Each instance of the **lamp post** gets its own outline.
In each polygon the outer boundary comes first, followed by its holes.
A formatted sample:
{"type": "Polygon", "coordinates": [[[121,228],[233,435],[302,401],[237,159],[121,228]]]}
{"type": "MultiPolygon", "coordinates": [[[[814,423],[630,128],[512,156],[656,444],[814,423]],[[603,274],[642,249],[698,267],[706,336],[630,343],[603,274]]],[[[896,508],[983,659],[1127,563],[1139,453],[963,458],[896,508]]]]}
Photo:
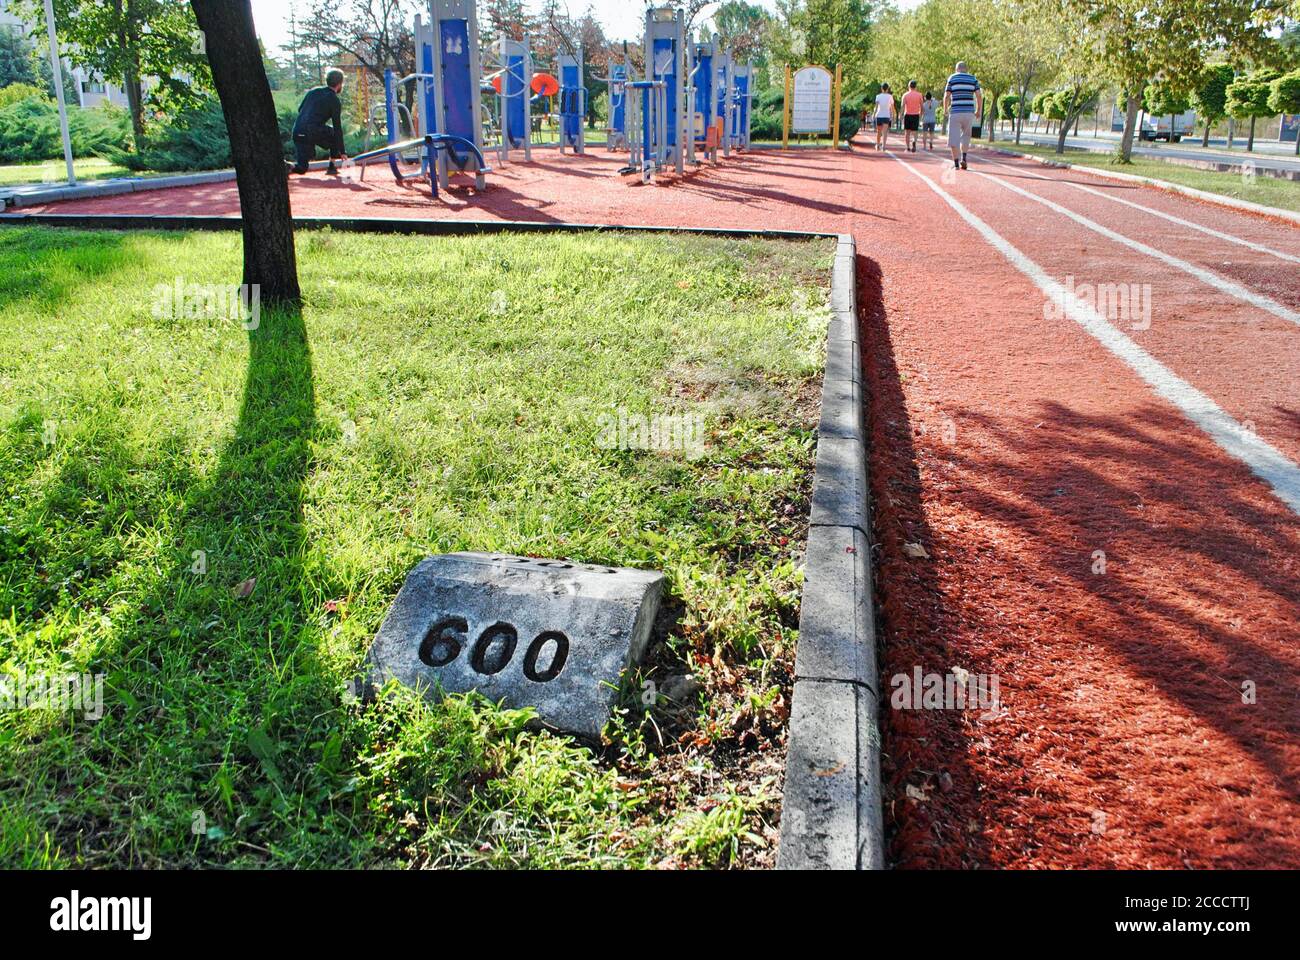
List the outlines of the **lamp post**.
{"type": "Polygon", "coordinates": [[[44,0],[45,15],[47,27],[52,75],[56,94],[67,174],[69,184],[75,185],[76,181],[63,82],[62,70],[56,33],[53,5],[53,0],[44,0]]]}

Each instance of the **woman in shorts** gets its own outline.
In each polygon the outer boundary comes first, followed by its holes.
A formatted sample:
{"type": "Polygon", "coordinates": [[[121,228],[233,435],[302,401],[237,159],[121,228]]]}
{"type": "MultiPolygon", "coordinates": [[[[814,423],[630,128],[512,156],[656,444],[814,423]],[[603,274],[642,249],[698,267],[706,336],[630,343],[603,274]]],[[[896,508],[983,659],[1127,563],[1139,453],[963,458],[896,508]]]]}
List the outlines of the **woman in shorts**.
{"type": "Polygon", "coordinates": [[[876,149],[881,152],[887,148],[889,130],[894,121],[896,113],[895,103],[888,83],[882,83],[881,91],[876,98],[875,119],[876,149]]]}
{"type": "Polygon", "coordinates": [[[921,118],[923,139],[927,151],[932,151],[934,147],[934,134],[936,126],[936,114],[937,102],[929,90],[924,95],[921,118]]]}

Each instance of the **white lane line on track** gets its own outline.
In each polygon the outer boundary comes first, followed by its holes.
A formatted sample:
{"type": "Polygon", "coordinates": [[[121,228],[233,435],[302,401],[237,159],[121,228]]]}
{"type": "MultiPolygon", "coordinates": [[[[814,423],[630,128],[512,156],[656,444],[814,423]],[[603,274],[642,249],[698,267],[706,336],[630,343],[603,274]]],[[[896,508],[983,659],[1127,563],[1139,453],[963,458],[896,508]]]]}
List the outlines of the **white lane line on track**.
{"type": "Polygon", "coordinates": [[[1229,415],[1210,398],[1167,368],[1107,320],[1091,306],[1075,297],[1072,291],[1050,277],[1042,268],[1009,242],[932,180],[891,152],[890,156],[942,198],[964,220],[1047,296],[1064,305],[1066,315],[1132,369],[1162,397],[1180,410],[1224,451],[1244,464],[1258,477],[1270,486],[1279,499],[1295,513],[1300,516],[1300,467],[1229,415]]]}
{"type": "Polygon", "coordinates": [[[1277,302],[1252,292],[1236,282],[1116,232],[1050,200],[1032,193],[993,175],[977,171],[970,171],[976,175],[1046,207],[1109,239],[1163,262],[1200,280],[1204,283],[1253,306],[1300,326],[1300,314],[1277,302]]]}
{"type": "Polygon", "coordinates": [[[1133,208],[1166,220],[1283,260],[1300,264],[1300,256],[1285,253],[1167,213],[1143,205],[1084,185],[1043,175],[1002,162],[978,156],[978,162],[995,165],[1037,179],[1060,184],[1133,208]]]}

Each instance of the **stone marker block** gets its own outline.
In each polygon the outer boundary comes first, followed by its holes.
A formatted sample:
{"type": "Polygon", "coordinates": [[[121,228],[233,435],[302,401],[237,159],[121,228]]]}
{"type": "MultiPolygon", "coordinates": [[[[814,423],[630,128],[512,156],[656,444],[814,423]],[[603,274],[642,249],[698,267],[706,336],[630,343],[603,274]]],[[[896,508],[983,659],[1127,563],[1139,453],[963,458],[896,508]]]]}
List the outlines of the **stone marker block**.
{"type": "Polygon", "coordinates": [[[643,657],[658,607],[664,576],[656,572],[491,554],[459,553],[427,558],[411,572],[382,625],[369,653],[369,682],[377,687],[391,677],[436,698],[439,687],[447,693],[477,692],[513,708],[532,706],[542,721],[561,730],[596,739],[617,701],[621,674],[643,657]]]}

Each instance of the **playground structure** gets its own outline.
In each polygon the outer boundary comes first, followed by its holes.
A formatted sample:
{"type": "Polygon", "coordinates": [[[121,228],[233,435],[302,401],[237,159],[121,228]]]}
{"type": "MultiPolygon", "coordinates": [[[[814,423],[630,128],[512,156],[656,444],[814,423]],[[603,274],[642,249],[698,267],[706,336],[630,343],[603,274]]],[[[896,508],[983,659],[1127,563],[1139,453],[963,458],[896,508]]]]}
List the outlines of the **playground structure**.
{"type": "Polygon", "coordinates": [[[609,150],[628,149],[631,161],[625,171],[638,174],[642,183],[650,183],[656,174],[670,171],[683,175],[688,164],[697,165],[700,155],[713,162],[750,146],[751,88],[752,64],[736,65],[716,35],[693,43],[685,31],[683,11],[667,6],[647,10],[644,40],[645,78],[633,80],[628,63],[610,64],[610,122],[606,135],[609,150]],[[616,82],[622,95],[616,97],[616,82]]]}
{"type": "Polygon", "coordinates": [[[629,73],[625,49],[623,61],[610,60],[608,77],[600,78],[607,84],[608,92],[609,113],[606,129],[606,149],[610,152],[621,152],[629,150],[627,135],[627,113],[629,73]]]}
{"type": "Polygon", "coordinates": [[[429,0],[429,22],[417,14],[414,24],[417,72],[399,79],[391,69],[385,71],[385,101],[383,106],[388,145],[351,158],[344,166],[360,165],[363,177],[365,165],[372,160],[386,158],[398,183],[427,176],[433,198],[449,185],[453,171],[474,175],[476,189],[484,190],[488,171],[483,152],[479,40],[475,0],[429,0]],[[399,101],[399,91],[408,83],[415,82],[418,117],[399,101]],[[419,167],[418,173],[403,171],[403,164],[419,167]]]}
{"type": "MultiPolygon", "coordinates": [[[[475,0],[428,0],[428,20],[415,16],[416,71],[403,78],[385,70],[384,103],[369,111],[370,130],[378,129],[381,110],[387,144],[350,159],[344,166],[351,168],[386,159],[398,183],[427,177],[435,199],[456,172],[474,175],[477,190],[486,187],[487,153],[503,165],[521,150],[525,162],[531,161],[534,148],[548,147],[581,155],[586,151],[585,124],[589,106],[583,48],[557,54],[553,74],[536,70],[528,39],[503,36],[493,44],[485,77],[475,0]],[[534,115],[534,104],[545,101],[547,117],[558,101],[558,138],[554,143],[536,140],[541,118],[534,115]],[[414,84],[413,109],[400,99],[408,84],[414,84]]],[[[629,153],[629,167],[645,184],[666,171],[681,175],[704,158],[713,162],[750,146],[750,64],[736,65],[716,35],[693,43],[680,8],[658,7],[647,10],[644,40],[645,78],[635,79],[629,58],[610,62],[607,150],[629,153]]]]}
{"type": "Polygon", "coordinates": [[[502,164],[509,160],[511,151],[522,149],[525,161],[531,161],[533,148],[558,148],[562,154],[568,149],[577,154],[585,153],[584,121],[588,108],[588,91],[585,85],[585,64],[582,46],[557,55],[554,72],[537,71],[528,39],[502,37],[494,44],[492,70],[486,77],[483,92],[490,96],[492,105],[484,116],[485,134],[488,152],[495,150],[502,164]],[[558,102],[558,139],[554,142],[539,139],[541,119],[552,116],[551,107],[558,102]],[[542,118],[534,115],[533,106],[540,102],[547,106],[542,118]]]}

